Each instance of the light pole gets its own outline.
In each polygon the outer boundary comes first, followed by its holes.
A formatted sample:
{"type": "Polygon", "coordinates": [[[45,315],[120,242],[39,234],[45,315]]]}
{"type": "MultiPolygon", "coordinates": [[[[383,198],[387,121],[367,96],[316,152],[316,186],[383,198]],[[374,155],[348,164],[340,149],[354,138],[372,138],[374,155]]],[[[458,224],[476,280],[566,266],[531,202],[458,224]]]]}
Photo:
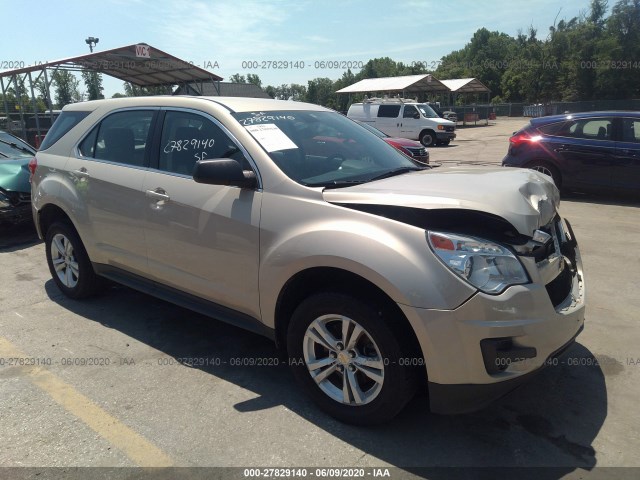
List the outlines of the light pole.
{"type": "Polygon", "coordinates": [[[89,37],[84,41],[89,45],[90,49],[90,52],[93,53],[93,49],[99,41],[99,38],[93,37],[89,37]]]}

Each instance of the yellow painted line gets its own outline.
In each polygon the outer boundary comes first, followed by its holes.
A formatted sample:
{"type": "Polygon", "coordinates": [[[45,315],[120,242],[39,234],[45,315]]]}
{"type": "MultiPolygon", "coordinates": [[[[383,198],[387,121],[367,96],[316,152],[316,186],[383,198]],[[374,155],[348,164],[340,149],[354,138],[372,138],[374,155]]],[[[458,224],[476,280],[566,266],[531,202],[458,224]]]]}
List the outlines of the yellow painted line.
{"type": "MultiPolygon", "coordinates": [[[[144,467],[165,467],[174,465],[172,460],[161,450],[138,433],[104,410],[71,386],[46,369],[38,366],[21,366],[19,367],[30,380],[34,384],[44,391],[67,411],[80,419],[89,427],[121,451],[130,459],[138,465],[144,467]]],[[[0,336],[0,357],[9,358],[30,358],[18,349],[4,337],[0,336]]]]}

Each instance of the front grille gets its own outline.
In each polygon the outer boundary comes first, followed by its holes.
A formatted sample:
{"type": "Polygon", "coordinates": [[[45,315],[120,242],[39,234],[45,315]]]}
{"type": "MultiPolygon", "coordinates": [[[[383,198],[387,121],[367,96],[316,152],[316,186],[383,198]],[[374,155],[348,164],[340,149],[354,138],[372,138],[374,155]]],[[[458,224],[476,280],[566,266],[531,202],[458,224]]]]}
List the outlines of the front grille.
{"type": "Polygon", "coordinates": [[[565,267],[559,275],[552,281],[545,286],[553,306],[556,307],[562,303],[568,296],[571,292],[573,278],[571,270],[565,264],[565,267]]]}
{"type": "Polygon", "coordinates": [[[415,156],[422,157],[427,155],[426,148],[422,147],[421,148],[413,147],[405,147],[411,154],[412,156],[417,157],[415,156]]]}
{"type": "Polygon", "coordinates": [[[15,207],[26,203],[30,203],[31,199],[30,193],[25,192],[21,192],[9,191],[2,189],[0,189],[4,195],[8,198],[11,204],[15,207]]]}
{"type": "Polygon", "coordinates": [[[453,126],[445,126],[446,131],[449,132],[453,132],[455,129],[455,127],[453,126]]]}

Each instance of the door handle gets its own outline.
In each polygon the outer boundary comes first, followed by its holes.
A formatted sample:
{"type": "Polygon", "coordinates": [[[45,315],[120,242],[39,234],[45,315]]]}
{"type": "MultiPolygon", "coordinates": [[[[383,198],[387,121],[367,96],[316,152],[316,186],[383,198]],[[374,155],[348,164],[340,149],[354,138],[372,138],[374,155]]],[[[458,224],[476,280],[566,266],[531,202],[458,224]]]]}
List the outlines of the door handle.
{"type": "Polygon", "coordinates": [[[168,201],[170,200],[170,196],[168,195],[164,189],[158,187],[154,190],[146,190],[146,193],[145,191],[147,197],[152,198],[158,201],[168,201]]]}
{"type": "Polygon", "coordinates": [[[85,167],[83,167],[81,168],[73,171],[73,174],[78,177],[85,178],[90,178],[90,175],[85,167]]]}

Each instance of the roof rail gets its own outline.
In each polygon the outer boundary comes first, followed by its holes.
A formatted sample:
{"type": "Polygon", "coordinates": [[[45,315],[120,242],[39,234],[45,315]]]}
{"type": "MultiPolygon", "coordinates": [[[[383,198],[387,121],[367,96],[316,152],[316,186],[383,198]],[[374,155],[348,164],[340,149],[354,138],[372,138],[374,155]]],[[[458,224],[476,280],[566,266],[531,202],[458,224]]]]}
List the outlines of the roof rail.
{"type": "Polygon", "coordinates": [[[386,96],[382,98],[378,97],[373,97],[369,98],[365,97],[363,100],[363,103],[373,103],[377,104],[386,103],[418,103],[417,98],[413,98],[389,97],[386,96]]]}

